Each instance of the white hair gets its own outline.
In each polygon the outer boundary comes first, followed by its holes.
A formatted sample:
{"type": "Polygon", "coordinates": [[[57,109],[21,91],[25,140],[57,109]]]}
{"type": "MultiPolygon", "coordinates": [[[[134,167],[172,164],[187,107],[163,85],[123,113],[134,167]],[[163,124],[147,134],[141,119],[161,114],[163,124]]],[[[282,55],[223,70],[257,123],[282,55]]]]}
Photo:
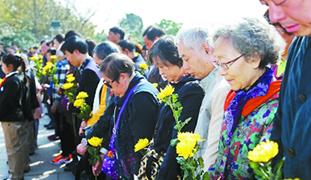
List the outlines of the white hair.
{"type": "Polygon", "coordinates": [[[177,34],[175,38],[175,43],[178,47],[178,45],[181,39],[187,49],[191,49],[195,51],[199,51],[204,44],[207,44],[208,46],[208,42],[209,36],[208,38],[209,33],[208,29],[204,27],[195,26],[197,27],[185,26],[185,25],[181,27],[177,34]]]}

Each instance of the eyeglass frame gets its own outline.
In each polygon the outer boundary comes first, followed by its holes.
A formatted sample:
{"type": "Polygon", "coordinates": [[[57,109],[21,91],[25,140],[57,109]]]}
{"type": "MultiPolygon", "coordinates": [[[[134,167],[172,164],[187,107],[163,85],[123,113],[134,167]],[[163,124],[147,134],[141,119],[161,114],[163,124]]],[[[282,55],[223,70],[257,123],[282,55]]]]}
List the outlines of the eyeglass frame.
{"type": "Polygon", "coordinates": [[[107,87],[112,88],[112,83],[118,79],[119,78],[117,78],[113,79],[109,84],[104,78],[103,82],[107,87]]]}
{"type": "Polygon", "coordinates": [[[240,55],[240,56],[234,59],[224,63],[221,63],[215,60],[216,61],[213,61],[214,66],[218,67],[222,67],[223,69],[228,70],[232,65],[232,64],[238,60],[243,56],[245,55],[243,54],[240,55]]]}

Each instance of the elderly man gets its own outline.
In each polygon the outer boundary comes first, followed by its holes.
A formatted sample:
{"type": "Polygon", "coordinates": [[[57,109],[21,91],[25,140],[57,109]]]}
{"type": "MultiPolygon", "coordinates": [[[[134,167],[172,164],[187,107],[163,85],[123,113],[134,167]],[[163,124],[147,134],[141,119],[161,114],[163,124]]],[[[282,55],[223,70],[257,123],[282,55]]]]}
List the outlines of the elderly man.
{"type": "Polygon", "coordinates": [[[310,78],[311,74],[310,67],[311,69],[311,12],[311,0],[259,0],[263,4],[269,6],[270,12],[270,18],[273,23],[279,22],[287,31],[294,34],[299,37],[294,39],[288,54],[287,64],[280,93],[280,100],[279,107],[274,120],[274,128],[272,131],[271,140],[276,141],[279,145],[279,153],[276,158],[273,159],[273,164],[277,163],[283,157],[285,157],[285,161],[283,166],[284,178],[292,178],[309,179],[311,176],[311,162],[310,160],[311,156],[310,152],[311,148],[311,123],[310,119],[311,115],[310,107],[311,101],[311,82],[310,78]]]}
{"type": "Polygon", "coordinates": [[[210,165],[214,163],[217,156],[219,139],[220,136],[221,124],[224,111],[224,104],[225,98],[230,89],[229,84],[217,72],[217,70],[213,64],[214,59],[213,50],[207,42],[208,38],[208,30],[201,27],[191,27],[193,28],[182,27],[176,35],[175,42],[178,46],[178,50],[179,54],[183,60],[183,65],[187,72],[198,78],[202,79],[201,83],[205,91],[205,95],[200,110],[197,125],[195,131],[201,135],[201,138],[207,140],[200,143],[200,149],[196,156],[203,157],[206,171],[210,165]]]}

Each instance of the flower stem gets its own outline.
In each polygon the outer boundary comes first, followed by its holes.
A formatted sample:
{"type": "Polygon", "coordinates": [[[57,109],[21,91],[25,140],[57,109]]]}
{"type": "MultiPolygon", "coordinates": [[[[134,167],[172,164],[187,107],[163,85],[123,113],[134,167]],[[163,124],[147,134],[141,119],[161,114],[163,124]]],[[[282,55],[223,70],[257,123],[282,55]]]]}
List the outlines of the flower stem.
{"type": "Polygon", "coordinates": [[[182,132],[181,131],[180,125],[178,119],[179,117],[176,116],[174,112],[175,110],[173,106],[171,100],[171,96],[168,101],[168,103],[172,111],[173,115],[174,118],[176,123],[178,132],[182,132]]]}

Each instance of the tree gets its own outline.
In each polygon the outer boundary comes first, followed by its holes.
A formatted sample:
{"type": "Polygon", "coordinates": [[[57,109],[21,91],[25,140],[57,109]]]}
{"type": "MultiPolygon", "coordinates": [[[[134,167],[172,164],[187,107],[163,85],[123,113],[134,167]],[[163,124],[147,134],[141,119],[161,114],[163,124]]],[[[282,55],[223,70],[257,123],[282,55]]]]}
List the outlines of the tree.
{"type": "Polygon", "coordinates": [[[30,46],[34,46],[34,45],[38,44],[38,42],[37,40],[31,32],[27,31],[21,31],[17,33],[13,33],[9,35],[5,35],[0,37],[0,41],[4,44],[5,47],[9,46],[18,45],[16,46],[23,48],[21,49],[26,49],[30,46]]]}
{"type": "Polygon", "coordinates": [[[171,20],[162,19],[160,23],[159,24],[155,24],[157,25],[161,28],[167,33],[165,34],[176,35],[179,29],[181,28],[182,24],[183,23],[177,23],[171,20]]]}
{"type": "Polygon", "coordinates": [[[92,39],[98,44],[102,42],[107,40],[107,35],[104,31],[103,29],[102,32],[96,33],[96,34],[92,36],[92,39]]]}
{"type": "Polygon", "coordinates": [[[125,18],[122,18],[119,23],[119,26],[124,29],[124,30],[126,33],[125,35],[130,38],[133,42],[140,43],[142,44],[142,36],[143,22],[141,17],[132,13],[128,13],[130,14],[126,14],[125,18]]]}
{"type": "Polygon", "coordinates": [[[90,9],[84,14],[79,14],[74,5],[75,0],[66,0],[67,3],[65,8],[59,1],[53,0],[33,0],[29,1],[21,0],[0,0],[0,36],[14,36],[20,32],[28,32],[32,33],[35,38],[39,41],[43,39],[50,38],[56,34],[52,34],[50,30],[51,29],[50,22],[56,20],[61,22],[61,28],[64,33],[70,30],[75,30],[82,34],[85,37],[91,37],[94,33],[96,25],[90,22],[90,18],[96,13],[90,9]]]}

